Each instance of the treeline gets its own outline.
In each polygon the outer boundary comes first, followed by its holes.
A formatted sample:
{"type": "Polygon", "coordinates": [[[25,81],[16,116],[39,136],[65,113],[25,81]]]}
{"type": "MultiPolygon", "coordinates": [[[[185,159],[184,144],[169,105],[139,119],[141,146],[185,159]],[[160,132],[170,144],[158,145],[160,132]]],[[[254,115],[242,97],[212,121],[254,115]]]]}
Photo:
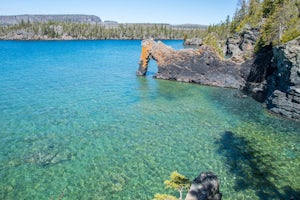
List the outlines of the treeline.
{"type": "Polygon", "coordinates": [[[239,0],[235,13],[232,19],[228,16],[226,20],[214,25],[210,25],[206,31],[201,32],[198,37],[202,38],[204,43],[210,45],[215,46],[219,52],[227,37],[231,36],[236,33],[248,29],[254,28],[258,29],[261,35],[256,45],[256,50],[257,50],[264,46],[281,44],[300,36],[300,0],[239,0]]]}
{"type": "Polygon", "coordinates": [[[0,27],[0,38],[3,39],[140,39],[147,38],[151,37],[157,39],[183,39],[185,35],[189,35],[195,37],[203,32],[203,28],[199,29],[191,28],[193,29],[185,28],[175,28],[170,25],[166,24],[116,24],[112,25],[96,24],[89,24],[62,22],[33,23],[26,22],[22,22],[16,25],[10,26],[6,26],[0,27]]]}

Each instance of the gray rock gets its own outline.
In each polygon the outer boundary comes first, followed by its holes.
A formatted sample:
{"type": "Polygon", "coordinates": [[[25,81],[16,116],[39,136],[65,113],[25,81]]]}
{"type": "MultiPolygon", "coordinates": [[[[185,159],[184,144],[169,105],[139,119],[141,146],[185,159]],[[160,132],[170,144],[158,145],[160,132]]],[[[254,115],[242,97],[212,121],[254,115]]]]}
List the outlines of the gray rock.
{"type": "Polygon", "coordinates": [[[255,55],[255,59],[252,65],[250,73],[247,79],[245,90],[250,92],[255,99],[261,102],[264,102],[269,110],[288,118],[300,119],[300,56],[300,37],[299,37],[285,44],[272,47],[271,45],[263,48],[255,55]]]}
{"type": "Polygon", "coordinates": [[[268,92],[267,90],[268,96],[266,100],[267,107],[273,112],[277,113],[290,118],[300,119],[300,55],[300,37],[287,43],[273,48],[275,70],[273,74],[268,77],[268,92]]]}
{"type": "Polygon", "coordinates": [[[219,181],[217,177],[214,173],[210,172],[202,172],[193,182],[187,195],[185,199],[186,200],[221,200],[222,196],[222,195],[219,191],[219,185],[220,185],[219,181]]]}
{"type": "Polygon", "coordinates": [[[267,100],[267,105],[269,109],[273,112],[287,117],[296,119],[300,119],[300,93],[298,93],[294,91],[288,92],[284,92],[277,90],[275,90],[267,100]]]}
{"type": "Polygon", "coordinates": [[[253,58],[254,50],[254,46],[259,36],[259,32],[258,29],[254,28],[250,28],[238,33],[236,33],[233,37],[229,37],[226,42],[226,48],[225,55],[226,57],[231,59],[236,62],[243,62],[246,60],[251,59],[253,58]]]}

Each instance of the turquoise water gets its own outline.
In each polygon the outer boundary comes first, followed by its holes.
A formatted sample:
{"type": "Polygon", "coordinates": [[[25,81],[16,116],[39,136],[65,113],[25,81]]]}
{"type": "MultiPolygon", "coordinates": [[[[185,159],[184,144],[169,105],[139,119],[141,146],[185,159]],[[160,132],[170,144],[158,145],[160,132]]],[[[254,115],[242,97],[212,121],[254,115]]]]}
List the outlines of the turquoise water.
{"type": "MultiPolygon", "coordinates": [[[[179,196],[176,192],[165,190],[163,183],[175,169],[193,180],[201,171],[213,171],[220,177],[223,199],[286,199],[292,196],[297,197],[300,191],[300,123],[280,118],[269,113],[260,104],[249,98],[237,98],[238,91],[234,90],[152,79],[157,67],[150,62],[150,74],[146,77],[136,77],[135,72],[138,67],[140,48],[140,41],[42,41],[36,42],[0,41],[0,199],[152,199],[155,193],[166,193],[179,196]]],[[[182,48],[182,41],[165,41],[177,49],[182,48]]]]}

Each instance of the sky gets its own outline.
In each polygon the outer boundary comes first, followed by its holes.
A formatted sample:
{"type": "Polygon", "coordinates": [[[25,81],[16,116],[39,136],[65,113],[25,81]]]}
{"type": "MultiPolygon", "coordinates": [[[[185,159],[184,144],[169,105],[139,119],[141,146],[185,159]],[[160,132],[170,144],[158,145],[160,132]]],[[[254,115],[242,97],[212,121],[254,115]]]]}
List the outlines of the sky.
{"type": "Polygon", "coordinates": [[[236,8],[238,0],[0,0],[0,15],[36,14],[84,14],[95,15],[101,18],[102,21],[108,20],[115,21],[122,23],[157,23],[180,24],[200,24],[205,25],[216,24],[226,19],[227,15],[232,17],[236,8]]]}

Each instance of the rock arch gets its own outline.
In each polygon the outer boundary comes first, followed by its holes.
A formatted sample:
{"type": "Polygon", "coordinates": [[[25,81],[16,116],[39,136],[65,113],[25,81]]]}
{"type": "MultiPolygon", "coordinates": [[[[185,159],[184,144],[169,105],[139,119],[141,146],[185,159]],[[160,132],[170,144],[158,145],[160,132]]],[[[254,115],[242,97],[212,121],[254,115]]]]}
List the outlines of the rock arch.
{"type": "Polygon", "coordinates": [[[142,40],[142,46],[140,59],[139,64],[139,68],[136,73],[139,76],[145,76],[147,72],[148,68],[148,64],[151,59],[152,59],[157,62],[158,68],[158,74],[162,65],[163,66],[165,62],[165,58],[169,55],[174,54],[176,51],[170,47],[166,45],[161,42],[160,41],[156,42],[152,39],[142,40]]]}

